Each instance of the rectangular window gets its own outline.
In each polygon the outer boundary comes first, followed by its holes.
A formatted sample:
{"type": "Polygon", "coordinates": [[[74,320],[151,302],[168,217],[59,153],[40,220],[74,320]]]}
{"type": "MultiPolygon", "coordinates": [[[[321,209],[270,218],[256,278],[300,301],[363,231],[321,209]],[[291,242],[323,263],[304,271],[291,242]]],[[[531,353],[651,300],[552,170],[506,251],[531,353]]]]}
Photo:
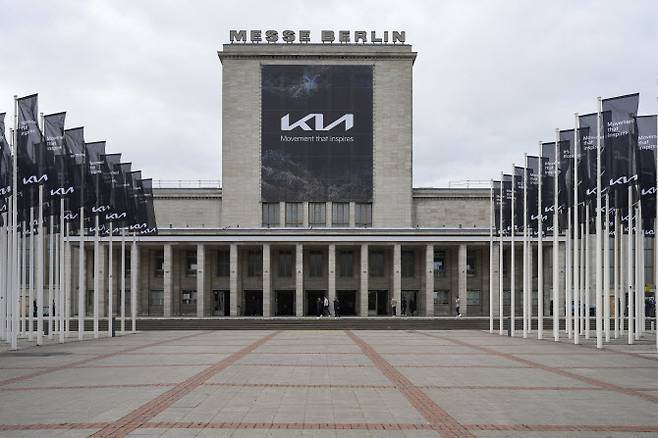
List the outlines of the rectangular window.
{"type": "Polygon", "coordinates": [[[185,272],[186,276],[196,276],[197,266],[197,254],[195,249],[190,251],[186,251],[185,261],[185,272]]]}
{"type": "Polygon", "coordinates": [[[164,255],[163,255],[158,254],[154,256],[154,275],[157,277],[162,277],[164,273],[164,255]]]}
{"type": "Polygon", "coordinates": [[[353,277],[353,251],[338,251],[338,277],[348,278],[353,277]]]}
{"type": "Polygon", "coordinates": [[[197,298],[197,291],[195,290],[182,290],[181,293],[181,304],[184,306],[194,306],[194,308],[196,308],[197,298]]]}
{"type": "Polygon", "coordinates": [[[262,252],[258,250],[249,250],[247,256],[248,260],[247,261],[247,269],[248,277],[262,277],[262,252]]]}
{"type": "Polygon", "coordinates": [[[322,227],[326,226],[326,204],[322,202],[309,202],[309,225],[311,226],[322,227]]]}
{"type": "Polygon", "coordinates": [[[470,277],[474,277],[477,275],[477,271],[476,266],[477,260],[475,255],[467,255],[467,262],[466,260],[467,268],[467,276],[470,277]]]}
{"type": "Polygon", "coordinates": [[[349,226],[349,203],[345,202],[334,202],[332,205],[332,226],[341,227],[345,227],[349,226]]]}
{"type": "Polygon", "coordinates": [[[435,278],[442,278],[446,277],[446,252],[443,250],[434,250],[434,260],[433,264],[434,274],[435,278]]]}
{"type": "Polygon", "coordinates": [[[152,289],[151,291],[150,304],[152,306],[163,306],[164,304],[164,291],[161,289],[152,289]]]}
{"type": "Polygon", "coordinates": [[[286,212],[286,227],[299,227],[303,226],[303,203],[297,202],[291,202],[285,204],[286,212]]]}
{"type": "Polygon", "coordinates": [[[369,255],[369,272],[371,277],[384,277],[385,269],[385,256],[384,251],[380,250],[372,250],[369,255]]]}
{"type": "Polygon", "coordinates": [[[273,203],[262,203],[262,227],[279,227],[279,205],[278,201],[273,203]]]}
{"type": "Polygon", "coordinates": [[[230,251],[226,250],[219,250],[217,253],[217,260],[216,271],[218,277],[230,277],[230,251]]]}
{"type": "Polygon", "coordinates": [[[401,251],[401,276],[404,278],[410,278],[415,276],[415,252],[410,250],[401,251]]]}
{"type": "Polygon", "coordinates": [[[474,306],[479,306],[481,303],[481,291],[477,290],[469,290],[467,293],[467,305],[474,306]]]}
{"type": "Polygon", "coordinates": [[[323,259],[323,255],[322,251],[314,251],[309,251],[309,277],[323,277],[323,265],[324,267],[323,259]]]}
{"type": "Polygon", "coordinates": [[[355,225],[359,227],[372,227],[372,203],[356,203],[355,206],[355,225]]]}
{"type": "Polygon", "coordinates": [[[288,278],[292,277],[293,269],[293,254],[291,250],[279,250],[279,257],[278,276],[282,278],[288,278]]]}

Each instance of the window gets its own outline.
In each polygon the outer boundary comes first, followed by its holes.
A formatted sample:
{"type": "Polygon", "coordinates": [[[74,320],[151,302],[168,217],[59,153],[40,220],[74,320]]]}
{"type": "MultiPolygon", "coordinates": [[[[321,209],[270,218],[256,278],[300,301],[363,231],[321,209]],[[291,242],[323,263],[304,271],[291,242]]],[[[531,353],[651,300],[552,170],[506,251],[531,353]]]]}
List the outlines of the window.
{"type": "Polygon", "coordinates": [[[385,270],[385,256],[384,251],[380,250],[372,250],[369,255],[369,272],[371,277],[383,277],[385,270]]]}
{"type": "Polygon", "coordinates": [[[185,272],[186,276],[196,276],[197,266],[197,257],[196,250],[186,251],[185,260],[185,272]]]}
{"type": "Polygon", "coordinates": [[[303,225],[303,203],[297,202],[292,202],[290,203],[286,203],[285,208],[286,206],[286,227],[299,227],[303,225]]]}
{"type": "Polygon", "coordinates": [[[346,278],[353,277],[353,251],[338,251],[338,276],[346,278]]]}
{"type": "Polygon", "coordinates": [[[163,306],[164,304],[164,291],[161,289],[153,289],[151,291],[150,304],[153,306],[163,306]]]}
{"type": "Polygon", "coordinates": [[[434,250],[434,260],[433,264],[434,274],[435,278],[442,278],[446,277],[446,252],[443,250],[434,250]]]}
{"type": "Polygon", "coordinates": [[[349,226],[349,203],[345,202],[336,202],[332,204],[332,226],[344,227],[349,226]]]}
{"type": "Polygon", "coordinates": [[[157,277],[162,277],[164,273],[164,255],[158,255],[160,254],[154,256],[154,275],[157,277]]]}
{"type": "Polygon", "coordinates": [[[219,250],[217,253],[217,260],[216,271],[218,277],[230,277],[230,251],[226,250],[219,250]]]}
{"type": "Polygon", "coordinates": [[[355,206],[355,225],[361,227],[368,227],[372,226],[372,203],[356,203],[355,206]]]}
{"type": "Polygon", "coordinates": [[[401,252],[401,276],[404,278],[410,278],[415,276],[415,252],[410,250],[401,252]]]}
{"type": "Polygon", "coordinates": [[[197,291],[195,290],[182,290],[181,293],[181,303],[184,305],[196,305],[197,299],[197,291]]]}
{"type": "Polygon", "coordinates": [[[323,265],[324,267],[323,259],[323,255],[322,251],[313,250],[309,252],[309,277],[323,277],[323,265]]]}
{"type": "Polygon", "coordinates": [[[470,277],[474,277],[477,275],[477,271],[476,266],[477,260],[475,255],[467,255],[466,259],[467,268],[467,276],[470,277]]]}
{"type": "Polygon", "coordinates": [[[467,305],[474,306],[479,306],[481,303],[481,291],[477,290],[469,290],[467,293],[467,305]]]}
{"type": "Polygon", "coordinates": [[[257,250],[249,250],[247,256],[248,260],[247,261],[247,271],[248,277],[258,277],[262,276],[262,252],[257,250]]]}
{"type": "Polygon", "coordinates": [[[322,202],[310,202],[309,205],[309,226],[317,226],[321,227],[326,226],[326,204],[322,202]]]}
{"type": "Polygon", "coordinates": [[[279,227],[279,202],[275,203],[262,203],[262,227],[279,227]]]}
{"type": "Polygon", "coordinates": [[[278,276],[282,278],[287,278],[292,277],[293,269],[293,254],[291,250],[279,250],[279,257],[278,276]]]}

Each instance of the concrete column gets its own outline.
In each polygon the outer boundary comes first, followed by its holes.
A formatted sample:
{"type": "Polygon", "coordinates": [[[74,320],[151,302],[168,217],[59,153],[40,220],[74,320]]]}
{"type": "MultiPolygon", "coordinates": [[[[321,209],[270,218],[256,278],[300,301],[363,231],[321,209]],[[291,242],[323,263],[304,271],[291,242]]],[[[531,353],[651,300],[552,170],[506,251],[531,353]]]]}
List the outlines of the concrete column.
{"type": "Polygon", "coordinates": [[[205,314],[205,302],[206,298],[205,277],[205,244],[197,244],[197,267],[196,272],[197,294],[197,317],[203,317],[205,314]]]}
{"type": "Polygon", "coordinates": [[[138,284],[140,276],[139,275],[139,265],[140,267],[139,259],[140,255],[139,251],[139,247],[134,239],[131,246],[131,259],[130,257],[131,264],[130,279],[131,283],[130,290],[131,296],[130,300],[131,306],[131,330],[136,331],[136,326],[132,324],[139,312],[139,299],[140,293],[138,284]]]}
{"type": "Polygon", "coordinates": [[[262,247],[262,264],[263,268],[262,273],[262,279],[263,283],[262,287],[263,301],[263,309],[262,313],[265,318],[271,316],[271,304],[272,300],[271,298],[272,294],[271,287],[271,275],[270,271],[271,267],[271,252],[269,243],[264,243],[262,247]]]}
{"type": "Polygon", "coordinates": [[[304,273],[303,268],[303,245],[299,242],[296,246],[296,268],[295,272],[296,284],[296,297],[295,301],[296,305],[296,316],[304,316],[303,283],[303,277],[304,273]]]}
{"type": "Polygon", "coordinates": [[[361,244],[360,269],[360,303],[359,301],[360,309],[360,314],[364,317],[368,315],[368,282],[369,278],[368,265],[368,244],[361,244]]]}
{"type": "Polygon", "coordinates": [[[467,244],[460,244],[458,251],[458,293],[460,304],[460,311],[463,317],[467,315],[467,244]]]}
{"type": "Polygon", "coordinates": [[[333,211],[332,206],[333,205],[331,201],[327,202],[326,201],[326,206],[325,210],[326,214],[326,224],[327,228],[332,226],[332,221],[333,217],[332,212],[333,211]]]}
{"type": "Polygon", "coordinates": [[[230,316],[238,316],[238,249],[237,244],[233,243],[230,246],[230,275],[229,279],[230,297],[230,316]]]}
{"type": "Polygon", "coordinates": [[[393,247],[393,290],[393,298],[396,303],[396,311],[395,315],[397,316],[401,314],[401,245],[396,243],[393,247]]]}
{"type": "Polygon", "coordinates": [[[170,317],[172,308],[173,282],[173,249],[172,244],[165,244],[164,247],[163,279],[163,293],[164,297],[163,316],[166,317],[170,317]]]}
{"type": "MultiPolygon", "coordinates": [[[[534,253],[534,246],[531,241],[528,244],[528,294],[528,303],[529,309],[528,311],[531,318],[534,313],[536,313],[536,306],[534,303],[534,298],[536,289],[534,285],[533,273],[534,253]]],[[[532,318],[528,329],[532,330],[532,318]]]]}
{"type": "Polygon", "coordinates": [[[355,208],[356,203],[354,202],[349,202],[349,226],[353,228],[354,226],[355,228],[355,224],[356,206],[355,208]]]}
{"type": "MultiPolygon", "coordinates": [[[[330,302],[330,307],[333,308],[333,304],[336,294],[336,284],[335,261],[336,251],[335,244],[329,244],[328,249],[328,298],[330,302]]],[[[334,313],[335,316],[335,310],[334,313]]]]}
{"type": "Polygon", "coordinates": [[[105,317],[107,294],[107,277],[107,270],[105,265],[106,261],[106,253],[107,249],[106,246],[101,243],[99,246],[98,256],[99,254],[99,272],[98,285],[100,297],[99,298],[99,318],[105,317]]]}
{"type": "Polygon", "coordinates": [[[279,202],[279,226],[281,227],[285,227],[286,223],[285,218],[285,202],[279,202]]]}
{"type": "Polygon", "coordinates": [[[304,227],[308,227],[309,225],[309,203],[305,201],[305,202],[302,203],[303,213],[303,225],[304,227]]]}
{"type": "MultiPolygon", "coordinates": [[[[565,296],[566,291],[564,283],[566,274],[565,272],[566,262],[566,253],[565,248],[566,242],[560,242],[558,245],[558,270],[560,282],[559,295],[559,315],[565,315],[565,303],[566,305],[565,296]]],[[[592,269],[594,275],[591,284],[595,285],[595,279],[596,269],[592,269]]],[[[591,251],[592,257],[595,257],[595,251],[591,251]]],[[[592,238],[593,243],[593,247],[594,247],[596,240],[592,238]]],[[[592,265],[593,267],[595,263],[593,261],[592,265]]]]}
{"type": "MultiPolygon", "coordinates": [[[[500,252],[498,243],[494,242],[493,255],[493,287],[492,292],[493,316],[499,316],[500,312],[499,305],[499,292],[500,294],[499,277],[500,273],[499,270],[500,252]]],[[[495,328],[496,327],[497,321],[494,321],[495,328]]]]}
{"type": "Polygon", "coordinates": [[[425,316],[434,316],[434,302],[433,298],[434,288],[434,268],[433,264],[434,254],[434,245],[431,244],[426,245],[425,262],[425,316]]]}

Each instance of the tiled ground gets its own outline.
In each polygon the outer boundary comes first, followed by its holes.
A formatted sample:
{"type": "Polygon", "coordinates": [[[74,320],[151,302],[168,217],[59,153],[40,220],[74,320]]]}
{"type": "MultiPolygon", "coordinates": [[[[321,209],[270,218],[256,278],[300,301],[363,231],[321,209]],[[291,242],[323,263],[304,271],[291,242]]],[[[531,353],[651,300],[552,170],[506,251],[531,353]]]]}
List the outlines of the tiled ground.
{"type": "Polygon", "coordinates": [[[224,331],[220,332],[148,332],[120,337],[26,348],[14,353],[0,351],[0,437],[63,436],[271,437],[459,437],[658,436],[658,366],[652,334],[632,347],[618,341],[597,352],[590,340],[576,347],[564,339],[560,343],[506,337],[475,331],[224,331]]]}

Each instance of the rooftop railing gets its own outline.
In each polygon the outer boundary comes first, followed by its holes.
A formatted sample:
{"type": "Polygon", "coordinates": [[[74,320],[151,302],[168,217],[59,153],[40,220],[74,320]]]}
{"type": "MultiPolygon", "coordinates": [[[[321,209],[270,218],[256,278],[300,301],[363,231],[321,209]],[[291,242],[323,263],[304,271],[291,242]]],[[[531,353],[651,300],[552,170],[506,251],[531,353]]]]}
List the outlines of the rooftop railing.
{"type": "Polygon", "coordinates": [[[199,179],[197,180],[153,180],[153,187],[156,188],[221,188],[221,180],[213,180],[199,179]]]}

